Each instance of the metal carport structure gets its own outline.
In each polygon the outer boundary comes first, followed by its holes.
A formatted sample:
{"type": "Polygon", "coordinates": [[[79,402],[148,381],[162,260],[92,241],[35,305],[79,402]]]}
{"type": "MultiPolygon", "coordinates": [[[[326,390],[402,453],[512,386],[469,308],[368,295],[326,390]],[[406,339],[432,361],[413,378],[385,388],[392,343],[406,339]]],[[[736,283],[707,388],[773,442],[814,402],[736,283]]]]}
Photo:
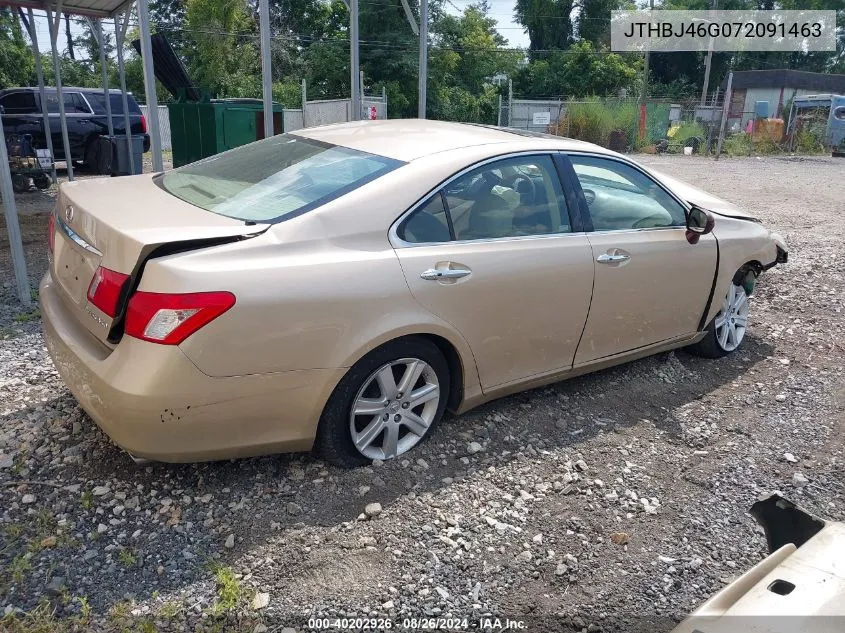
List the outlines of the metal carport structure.
{"type": "MultiPolygon", "coordinates": [[[[69,181],[74,179],[62,89],[60,60],[57,48],[58,31],[62,13],[86,17],[91,23],[100,47],[100,59],[110,135],[113,135],[110,100],[101,23],[104,19],[114,19],[116,43],[127,143],[131,142],[131,132],[128,117],[123,47],[133,4],[137,4],[146,103],[151,113],[156,113],[158,104],[155,87],[148,0],[0,0],[0,4],[17,8],[28,31],[34,52],[46,142],[51,155],[55,159],[40,56],[32,9],[44,10],[49,26],[60,123],[69,181]]],[[[18,293],[21,301],[27,306],[31,303],[29,280],[27,273],[1,117],[0,118],[0,192],[2,196],[18,293]]],[[[268,0],[259,0],[260,16],[263,97],[265,113],[272,111],[272,92],[269,43],[270,39],[268,0]]],[[[157,116],[149,116],[148,123],[153,171],[163,171],[159,122],[157,116]]],[[[273,135],[273,124],[271,116],[264,116],[265,137],[273,135]]],[[[55,167],[52,180],[56,182],[55,167]]]]}
{"type": "MultiPolygon", "coordinates": [[[[62,13],[85,17],[91,22],[100,50],[100,59],[109,130],[109,134],[113,136],[111,109],[101,21],[110,18],[114,20],[118,64],[127,144],[131,146],[131,133],[128,117],[123,47],[133,4],[137,3],[146,105],[151,114],[148,118],[153,171],[163,171],[160,134],[155,85],[148,0],[0,0],[0,6],[17,7],[27,28],[34,52],[47,147],[54,160],[51,129],[46,104],[43,74],[32,9],[44,10],[48,18],[62,138],[66,159],[70,155],[61,79],[61,69],[57,46],[58,30],[62,13]],[[24,20],[24,9],[29,17],[24,20]]],[[[0,118],[0,191],[2,195],[18,292],[22,303],[31,304],[30,290],[17,214],[1,117],[0,118]]],[[[269,0],[258,0],[265,139],[273,135],[271,51],[269,0]]],[[[419,74],[418,117],[426,117],[427,51],[428,47],[428,0],[420,0],[420,24],[416,25],[407,0],[401,0],[411,27],[419,37],[419,74]]],[[[358,0],[343,0],[350,12],[350,58],[352,119],[359,120],[361,112],[362,87],[359,73],[358,0]]],[[[66,160],[68,179],[73,180],[72,160],[66,160]]],[[[130,166],[133,160],[131,151],[129,158],[130,166]]],[[[56,183],[55,167],[52,180],[56,183]]]]}

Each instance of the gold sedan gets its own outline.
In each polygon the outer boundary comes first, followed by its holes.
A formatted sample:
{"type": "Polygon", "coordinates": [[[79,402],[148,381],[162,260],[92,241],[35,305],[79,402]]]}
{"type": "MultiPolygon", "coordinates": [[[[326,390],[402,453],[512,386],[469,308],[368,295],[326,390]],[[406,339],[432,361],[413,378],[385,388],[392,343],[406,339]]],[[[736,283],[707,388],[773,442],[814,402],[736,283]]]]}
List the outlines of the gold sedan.
{"type": "Polygon", "coordinates": [[[51,265],[39,288],[47,345],[57,369],[83,408],[117,444],[138,458],[180,462],[313,449],[324,458],[343,467],[404,454],[425,438],[447,409],[459,413],[498,397],[685,345],[708,358],[726,355],[741,345],[748,322],[749,297],[759,273],[787,258],[782,239],[725,201],[648,170],[628,158],[587,143],[480,126],[417,120],[397,120],[331,125],[276,136],[162,174],[64,183],[50,227],[51,265]]]}

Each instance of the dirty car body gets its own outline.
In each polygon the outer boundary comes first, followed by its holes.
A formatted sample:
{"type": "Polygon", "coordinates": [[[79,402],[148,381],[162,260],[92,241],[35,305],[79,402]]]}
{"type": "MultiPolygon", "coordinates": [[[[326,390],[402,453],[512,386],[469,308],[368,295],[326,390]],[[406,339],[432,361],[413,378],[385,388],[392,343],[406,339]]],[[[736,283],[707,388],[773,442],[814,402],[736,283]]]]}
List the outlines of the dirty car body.
{"type": "Polygon", "coordinates": [[[586,143],[561,138],[528,136],[481,126],[414,120],[349,123],[308,129],[268,139],[162,174],[63,184],[51,227],[52,262],[40,291],[48,349],[63,379],[86,411],[122,447],[138,456],[168,461],[194,461],[316,448],[330,461],[347,465],[410,451],[448,409],[458,413],[501,396],[673,348],[695,345],[706,356],[720,356],[739,346],[747,324],[747,298],[759,273],[787,259],[783,240],[728,203],[654,173],[626,157],[586,143]]]}

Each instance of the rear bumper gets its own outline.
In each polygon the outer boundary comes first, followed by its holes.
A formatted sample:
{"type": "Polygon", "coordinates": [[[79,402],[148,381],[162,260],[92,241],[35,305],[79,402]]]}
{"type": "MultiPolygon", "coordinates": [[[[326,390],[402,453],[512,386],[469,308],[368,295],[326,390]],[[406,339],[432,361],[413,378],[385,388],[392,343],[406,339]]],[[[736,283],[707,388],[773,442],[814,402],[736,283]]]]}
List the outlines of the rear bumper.
{"type": "Polygon", "coordinates": [[[40,284],[40,298],[46,347],[60,375],[81,406],[114,442],[137,457],[170,462],[190,462],[311,449],[324,403],[345,371],[341,369],[323,369],[221,378],[210,377],[200,371],[178,347],[158,345],[127,337],[112,351],[92,336],[68,310],[48,271],[40,284]]]}

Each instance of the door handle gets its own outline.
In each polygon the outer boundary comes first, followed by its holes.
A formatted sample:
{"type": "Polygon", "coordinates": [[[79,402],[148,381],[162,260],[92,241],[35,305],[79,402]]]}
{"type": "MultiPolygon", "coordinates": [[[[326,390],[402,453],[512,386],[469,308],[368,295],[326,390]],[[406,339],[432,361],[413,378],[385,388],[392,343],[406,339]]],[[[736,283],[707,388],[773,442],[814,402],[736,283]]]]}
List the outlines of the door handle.
{"type": "Polygon", "coordinates": [[[605,254],[607,253],[599,255],[596,259],[596,262],[604,264],[608,264],[630,260],[630,256],[625,254],[605,254]]]}
{"type": "Polygon", "coordinates": [[[432,268],[426,270],[420,274],[420,277],[425,280],[459,279],[470,275],[471,271],[467,269],[436,269],[432,268]]]}

